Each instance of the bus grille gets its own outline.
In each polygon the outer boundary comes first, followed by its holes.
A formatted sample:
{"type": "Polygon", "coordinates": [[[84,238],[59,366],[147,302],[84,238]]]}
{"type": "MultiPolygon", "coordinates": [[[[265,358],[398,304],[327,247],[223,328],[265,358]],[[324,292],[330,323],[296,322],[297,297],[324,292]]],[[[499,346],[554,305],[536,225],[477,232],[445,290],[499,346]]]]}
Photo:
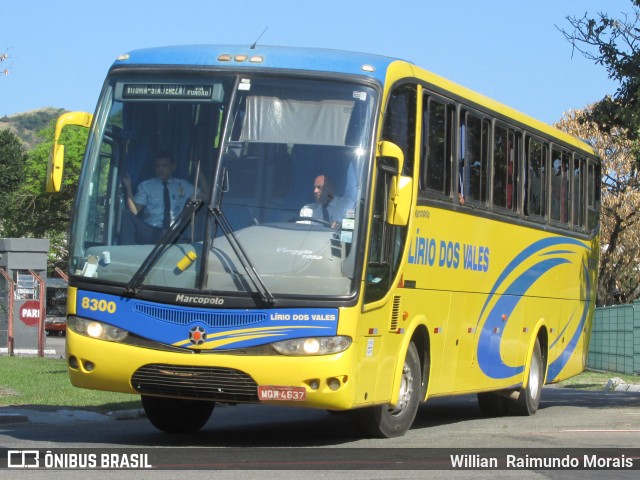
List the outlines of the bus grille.
{"type": "Polygon", "coordinates": [[[389,328],[390,332],[394,333],[397,331],[398,327],[400,307],[400,303],[401,297],[396,295],[393,300],[392,312],[390,326],[389,328]]]}
{"type": "Polygon", "coordinates": [[[134,311],[151,318],[179,325],[188,325],[194,322],[201,322],[211,327],[232,327],[243,326],[260,323],[266,320],[266,313],[262,312],[250,312],[206,311],[189,308],[185,309],[173,307],[163,307],[141,303],[137,303],[134,307],[134,311]]]}
{"type": "Polygon", "coordinates": [[[200,367],[158,364],[151,364],[140,367],[132,376],[131,383],[134,389],[141,394],[159,395],[186,398],[208,400],[224,402],[253,402],[258,400],[257,393],[257,383],[247,374],[236,369],[213,367],[200,367]]]}

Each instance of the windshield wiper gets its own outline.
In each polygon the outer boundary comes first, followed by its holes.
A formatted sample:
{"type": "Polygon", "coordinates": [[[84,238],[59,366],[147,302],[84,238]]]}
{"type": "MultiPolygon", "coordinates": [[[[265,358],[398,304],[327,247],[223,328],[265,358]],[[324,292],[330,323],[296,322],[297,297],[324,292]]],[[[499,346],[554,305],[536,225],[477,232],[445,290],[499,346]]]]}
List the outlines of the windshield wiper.
{"type": "Polygon", "coordinates": [[[262,301],[269,305],[275,304],[275,299],[265,284],[238,240],[232,228],[220,207],[212,207],[211,211],[215,217],[232,249],[247,273],[256,290],[260,295],[262,301]]]}
{"type": "Polygon", "coordinates": [[[183,230],[190,220],[190,217],[197,212],[203,203],[201,199],[190,199],[187,203],[176,219],[162,235],[152,250],[135,273],[126,287],[123,295],[133,296],[136,292],[153,266],[161,256],[167,245],[174,243],[178,236],[183,230]]]}

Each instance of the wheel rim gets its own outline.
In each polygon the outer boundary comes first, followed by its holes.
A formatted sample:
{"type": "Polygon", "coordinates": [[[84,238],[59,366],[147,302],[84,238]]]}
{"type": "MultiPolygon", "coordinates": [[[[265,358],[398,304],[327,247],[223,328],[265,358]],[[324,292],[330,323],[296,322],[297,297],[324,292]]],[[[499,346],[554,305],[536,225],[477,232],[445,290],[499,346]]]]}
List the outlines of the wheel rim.
{"type": "Polygon", "coordinates": [[[534,361],[532,361],[530,369],[529,382],[529,389],[531,398],[535,400],[538,396],[539,392],[540,380],[540,363],[537,357],[534,357],[534,361]]]}
{"type": "Polygon", "coordinates": [[[413,392],[414,378],[411,369],[406,361],[405,362],[403,368],[401,383],[399,393],[399,399],[395,408],[390,408],[389,411],[392,415],[400,415],[406,409],[410,402],[413,392]]]}

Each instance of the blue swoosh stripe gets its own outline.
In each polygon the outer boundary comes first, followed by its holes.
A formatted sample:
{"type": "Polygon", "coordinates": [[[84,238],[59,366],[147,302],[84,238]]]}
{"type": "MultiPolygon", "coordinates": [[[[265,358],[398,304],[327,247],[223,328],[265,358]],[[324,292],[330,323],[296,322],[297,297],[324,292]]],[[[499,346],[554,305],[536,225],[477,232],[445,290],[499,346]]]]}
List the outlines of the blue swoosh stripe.
{"type": "Polygon", "coordinates": [[[500,275],[494,284],[490,291],[490,293],[481,311],[476,327],[477,328],[490,301],[499,287],[510,274],[520,265],[526,260],[534,255],[538,252],[552,246],[560,245],[564,244],[575,245],[585,248],[584,244],[574,239],[567,237],[551,237],[536,241],[517,255],[507,266],[500,275]]]}
{"type": "Polygon", "coordinates": [[[526,292],[539,278],[550,270],[562,264],[571,263],[565,258],[552,258],[541,261],[524,272],[514,281],[500,297],[489,313],[478,342],[478,359],[480,368],[488,377],[501,379],[510,377],[524,372],[524,365],[510,366],[503,363],[500,354],[500,347],[504,330],[503,313],[509,317],[526,292]],[[492,332],[499,327],[499,335],[492,332]]]}
{"type": "Polygon", "coordinates": [[[556,359],[548,368],[548,377],[549,381],[555,380],[571,358],[576,348],[584,327],[590,307],[591,300],[591,291],[592,287],[587,267],[583,263],[583,274],[586,284],[586,299],[580,321],[576,328],[570,341],[567,346],[556,359]]]}

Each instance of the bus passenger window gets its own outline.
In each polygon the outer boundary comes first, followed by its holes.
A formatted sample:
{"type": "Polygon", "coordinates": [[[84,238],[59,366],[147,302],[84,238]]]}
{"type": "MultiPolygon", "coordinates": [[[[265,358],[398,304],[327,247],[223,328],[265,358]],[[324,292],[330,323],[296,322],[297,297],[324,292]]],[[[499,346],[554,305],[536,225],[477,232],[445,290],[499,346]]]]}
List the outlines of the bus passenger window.
{"type": "Polygon", "coordinates": [[[423,131],[423,152],[421,160],[420,187],[421,192],[429,189],[449,196],[451,189],[451,118],[453,110],[450,106],[433,98],[425,96],[423,105],[427,106],[423,112],[423,123],[425,127],[423,131]]]}
{"type": "Polygon", "coordinates": [[[572,189],[573,195],[573,227],[583,231],[585,224],[585,194],[584,196],[585,183],[584,179],[586,174],[585,170],[586,162],[584,158],[578,157],[573,160],[573,185],[572,189]]]}
{"type": "Polygon", "coordinates": [[[518,166],[520,135],[509,129],[496,125],[494,135],[493,183],[493,205],[515,211],[517,211],[517,188],[518,166]]]}
{"type": "Polygon", "coordinates": [[[534,138],[529,137],[527,143],[526,164],[527,186],[526,184],[527,206],[526,214],[531,216],[546,217],[546,212],[547,184],[546,180],[548,168],[547,164],[548,152],[548,145],[534,138]]]}
{"type": "Polygon", "coordinates": [[[568,223],[569,219],[569,208],[570,172],[570,153],[554,148],[552,150],[551,192],[552,196],[551,201],[551,220],[558,221],[564,223],[568,223]]]}
{"type": "Polygon", "coordinates": [[[464,193],[466,201],[472,201],[482,203],[486,203],[487,199],[488,186],[488,149],[489,127],[489,122],[467,112],[463,114],[464,130],[464,144],[460,150],[464,156],[461,162],[461,168],[465,168],[462,177],[464,180],[464,193]]]}

